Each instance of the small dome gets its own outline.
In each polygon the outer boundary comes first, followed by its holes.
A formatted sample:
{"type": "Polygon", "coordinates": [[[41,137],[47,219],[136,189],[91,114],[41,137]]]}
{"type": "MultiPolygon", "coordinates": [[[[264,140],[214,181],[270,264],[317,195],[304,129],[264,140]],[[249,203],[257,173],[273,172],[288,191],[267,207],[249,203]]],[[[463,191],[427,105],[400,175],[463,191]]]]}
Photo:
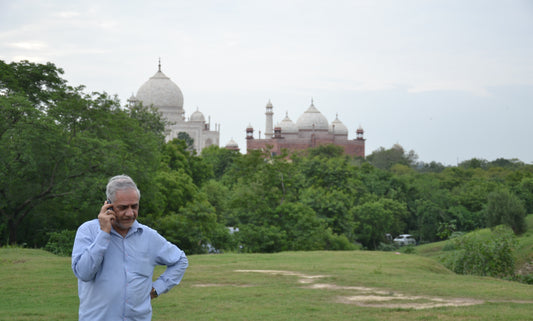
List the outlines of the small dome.
{"type": "Polygon", "coordinates": [[[285,118],[279,123],[278,123],[276,127],[280,127],[281,129],[282,134],[298,133],[298,126],[288,117],[288,113],[287,111],[285,118]]]}
{"type": "Polygon", "coordinates": [[[228,149],[233,149],[238,148],[238,144],[233,140],[233,137],[226,145],[225,147],[228,149]]]}
{"type": "Polygon", "coordinates": [[[137,100],[142,101],[144,106],[148,106],[152,105],[164,113],[183,113],[183,95],[179,87],[168,77],[160,70],[159,70],[140,87],[136,96],[137,100]]]}
{"type": "Polygon", "coordinates": [[[190,121],[205,122],[205,118],[203,114],[197,109],[190,117],[190,121]]]}
{"type": "Polygon", "coordinates": [[[300,130],[304,129],[305,130],[328,130],[328,121],[314,105],[312,101],[310,106],[299,118],[296,124],[300,130]]]}
{"type": "Polygon", "coordinates": [[[346,126],[338,119],[338,115],[337,115],[335,120],[333,121],[329,127],[329,132],[338,135],[346,135],[348,134],[348,130],[346,126]]]}

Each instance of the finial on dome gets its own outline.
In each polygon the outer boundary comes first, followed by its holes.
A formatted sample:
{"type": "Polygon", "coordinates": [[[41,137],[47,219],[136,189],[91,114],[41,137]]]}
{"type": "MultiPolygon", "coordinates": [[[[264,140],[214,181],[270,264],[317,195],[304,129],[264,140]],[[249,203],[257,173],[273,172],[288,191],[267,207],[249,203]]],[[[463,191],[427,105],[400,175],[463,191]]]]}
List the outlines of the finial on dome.
{"type": "Polygon", "coordinates": [[[161,71],[161,59],[159,56],[158,70],[160,73],[161,71]]]}

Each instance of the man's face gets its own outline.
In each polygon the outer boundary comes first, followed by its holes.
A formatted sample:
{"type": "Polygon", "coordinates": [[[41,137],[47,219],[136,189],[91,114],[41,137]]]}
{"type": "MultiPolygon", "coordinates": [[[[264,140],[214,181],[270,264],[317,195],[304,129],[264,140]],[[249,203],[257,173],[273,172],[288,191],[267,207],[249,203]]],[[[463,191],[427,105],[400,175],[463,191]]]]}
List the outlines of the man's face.
{"type": "Polygon", "coordinates": [[[131,227],[136,219],[138,215],[139,203],[139,197],[136,190],[130,189],[126,190],[118,190],[115,195],[115,200],[113,203],[113,208],[116,215],[116,219],[114,224],[114,228],[119,232],[127,232],[131,227]]]}

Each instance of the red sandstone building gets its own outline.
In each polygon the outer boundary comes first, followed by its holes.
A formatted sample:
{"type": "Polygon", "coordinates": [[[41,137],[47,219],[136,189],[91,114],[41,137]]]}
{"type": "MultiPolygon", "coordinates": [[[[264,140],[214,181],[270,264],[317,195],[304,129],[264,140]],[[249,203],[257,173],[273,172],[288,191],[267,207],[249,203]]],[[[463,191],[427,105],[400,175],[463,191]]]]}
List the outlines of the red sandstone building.
{"type": "Polygon", "coordinates": [[[275,154],[279,154],[284,149],[289,151],[302,150],[315,147],[322,145],[334,144],[343,147],[346,154],[365,158],[365,140],[363,136],[364,132],[360,126],[356,131],[356,139],[348,140],[348,128],[337,118],[329,124],[327,120],[314,105],[313,101],[310,106],[298,119],[296,123],[292,122],[286,114],[285,118],[274,127],[273,124],[273,106],[270,100],[266,106],[266,126],[264,134],[266,138],[262,139],[259,131],[259,139],[254,139],[254,129],[250,125],[246,130],[246,136],[247,150],[268,149],[275,154]]]}

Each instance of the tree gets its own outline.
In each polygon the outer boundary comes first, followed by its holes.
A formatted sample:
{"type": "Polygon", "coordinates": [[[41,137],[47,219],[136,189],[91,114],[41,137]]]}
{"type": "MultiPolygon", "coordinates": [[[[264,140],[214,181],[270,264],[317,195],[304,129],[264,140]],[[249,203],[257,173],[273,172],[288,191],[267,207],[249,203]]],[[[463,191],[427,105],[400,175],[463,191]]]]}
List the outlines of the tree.
{"type": "Polygon", "coordinates": [[[329,145],[321,145],[317,147],[308,149],[308,152],[310,157],[314,157],[318,156],[328,158],[340,157],[344,154],[344,150],[342,146],[340,146],[332,144],[327,144],[329,145]]]}
{"type": "Polygon", "coordinates": [[[488,161],[483,159],[473,158],[471,160],[467,160],[460,163],[459,164],[458,166],[461,167],[468,169],[474,169],[479,168],[486,169],[488,166],[488,161]]]}
{"type": "Polygon", "coordinates": [[[177,136],[177,139],[183,140],[185,142],[187,150],[189,151],[193,151],[194,149],[194,140],[188,133],[184,132],[179,132],[177,136]]]}
{"type": "Polygon", "coordinates": [[[171,213],[160,218],[156,223],[160,232],[165,235],[168,240],[173,243],[179,244],[180,248],[190,254],[196,254],[207,253],[213,237],[217,231],[216,215],[214,209],[207,201],[204,194],[196,194],[195,199],[190,202],[177,213],[171,213]]]}
{"type": "Polygon", "coordinates": [[[47,241],[41,238],[50,231],[72,228],[88,217],[94,217],[94,205],[104,201],[103,188],[108,177],[120,173],[127,173],[135,179],[140,187],[148,185],[159,162],[159,148],[162,135],[146,131],[137,119],[131,117],[129,113],[121,108],[118,100],[104,93],[85,94],[82,87],[72,88],[59,76],[63,72],[52,64],[41,65],[26,62],[6,64],[2,62],[0,68],[7,71],[1,75],[0,102],[0,177],[0,223],[8,235],[2,235],[2,242],[14,243],[22,241],[41,247],[47,241]]]}
{"type": "Polygon", "coordinates": [[[380,198],[380,199],[359,205],[353,208],[351,212],[354,217],[355,225],[355,233],[358,241],[370,249],[376,249],[380,242],[384,242],[386,233],[399,234],[402,230],[404,226],[402,222],[407,215],[407,210],[404,204],[390,199],[380,198]]]}
{"type": "Polygon", "coordinates": [[[487,225],[491,227],[504,224],[512,228],[515,234],[519,234],[524,233],[527,229],[527,225],[525,220],[526,212],[522,201],[515,195],[510,192],[506,189],[500,189],[489,194],[486,209],[487,225]]]}
{"type": "Polygon", "coordinates": [[[381,169],[389,169],[395,164],[402,164],[411,167],[415,165],[418,155],[412,150],[408,152],[405,152],[402,146],[396,143],[393,147],[387,150],[381,146],[378,150],[373,151],[370,155],[367,156],[367,161],[377,167],[381,169]]]}
{"type": "Polygon", "coordinates": [[[206,163],[210,165],[213,170],[215,179],[220,179],[239,157],[243,156],[237,151],[219,147],[215,145],[212,145],[208,147],[203,149],[201,155],[202,159],[204,159],[206,163]]]}
{"type": "Polygon", "coordinates": [[[336,189],[329,189],[321,187],[309,187],[302,192],[301,195],[300,202],[311,208],[321,220],[323,220],[332,231],[337,234],[345,234],[350,240],[355,241],[353,233],[354,227],[354,222],[353,218],[350,214],[350,209],[353,205],[353,197],[342,190],[336,189]]]}
{"type": "Polygon", "coordinates": [[[525,208],[527,213],[533,213],[533,177],[525,177],[527,178],[523,178],[518,186],[518,193],[524,202],[525,208]]]}
{"type": "Polygon", "coordinates": [[[417,222],[418,234],[420,240],[424,242],[430,242],[438,240],[439,228],[442,223],[448,222],[445,209],[444,209],[433,202],[426,199],[422,199],[415,202],[415,209],[417,218],[417,222]]]}

